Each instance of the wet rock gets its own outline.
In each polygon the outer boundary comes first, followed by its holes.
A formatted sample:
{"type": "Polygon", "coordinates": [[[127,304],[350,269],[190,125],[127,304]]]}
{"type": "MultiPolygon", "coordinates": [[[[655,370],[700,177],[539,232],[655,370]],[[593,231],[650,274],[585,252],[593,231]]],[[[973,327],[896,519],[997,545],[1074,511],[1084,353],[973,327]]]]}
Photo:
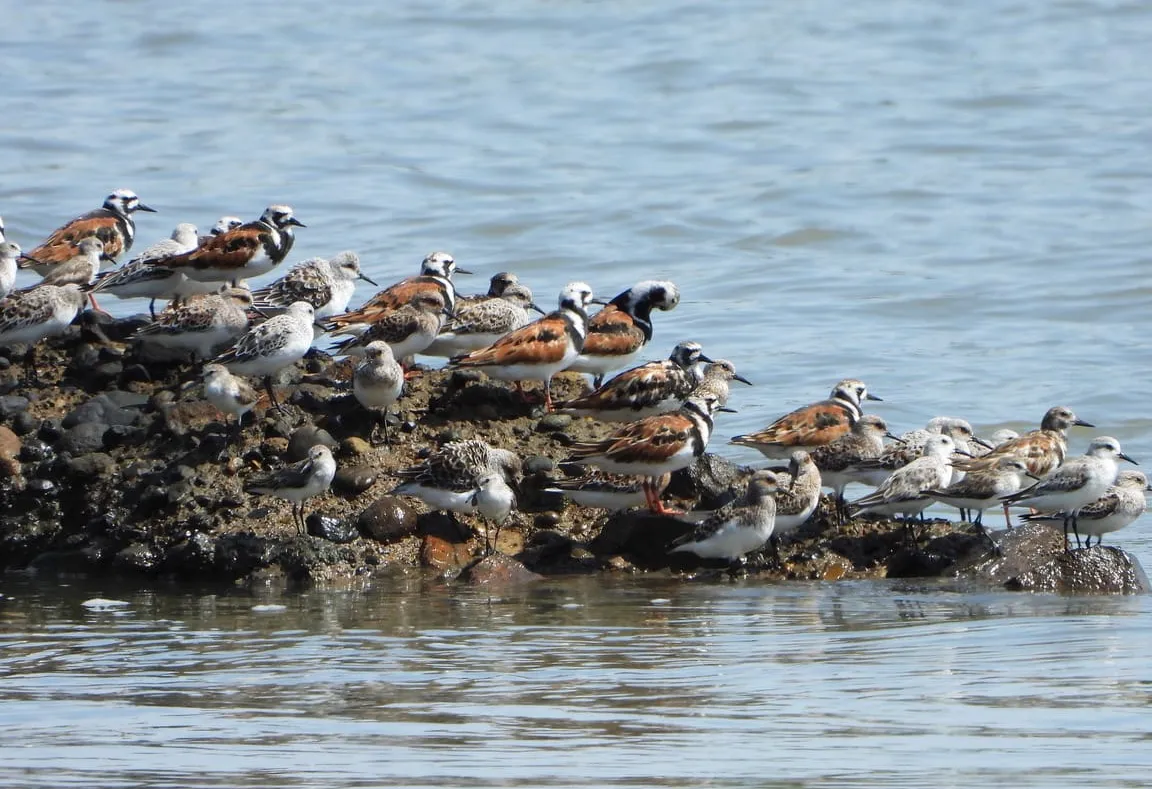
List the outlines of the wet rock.
{"type": "Polygon", "coordinates": [[[652,514],[643,510],[613,513],[598,534],[588,545],[588,549],[598,556],[624,555],[634,564],[650,569],[668,566],[669,562],[668,548],[674,540],[690,531],[694,526],[671,517],[652,514]]]}
{"type": "Polygon", "coordinates": [[[295,390],[289,399],[289,403],[297,406],[312,414],[322,413],[326,408],[332,395],[331,390],[326,387],[313,384],[301,384],[295,390]]]}
{"type": "Polygon", "coordinates": [[[342,518],[318,513],[311,513],[306,519],[306,525],[308,534],[336,543],[343,544],[352,542],[360,536],[355,525],[342,518]]]}
{"type": "Polygon", "coordinates": [[[423,534],[420,550],[420,561],[422,566],[442,571],[451,571],[458,570],[468,565],[473,560],[473,552],[468,540],[468,536],[449,518],[441,513],[431,513],[419,519],[419,530],[423,534]]]}
{"type": "Polygon", "coordinates": [[[30,404],[30,400],[26,397],[19,395],[5,395],[0,397],[0,420],[7,421],[26,411],[30,404]]]}
{"type": "Polygon", "coordinates": [[[441,445],[462,440],[464,435],[459,430],[453,429],[446,429],[437,434],[435,441],[441,445]]]}
{"type": "Polygon", "coordinates": [[[409,502],[400,496],[385,495],[378,499],[362,511],[357,519],[357,526],[360,532],[366,536],[383,543],[388,543],[416,533],[418,527],[419,517],[409,502]]]}
{"type": "Polygon", "coordinates": [[[368,441],[356,436],[351,436],[340,443],[340,452],[342,456],[349,457],[363,456],[368,454],[373,450],[368,441]]]}
{"type": "Polygon", "coordinates": [[[76,455],[100,451],[106,447],[104,437],[109,428],[105,423],[91,421],[78,424],[66,430],[60,441],[60,450],[76,455]]]}
{"type": "Polygon", "coordinates": [[[72,458],[68,462],[69,470],[78,477],[89,478],[111,477],[116,473],[117,465],[111,456],[102,452],[95,452],[72,458]]]}
{"type": "Polygon", "coordinates": [[[127,425],[110,425],[103,438],[105,446],[109,448],[124,446],[136,446],[144,443],[147,439],[148,431],[144,428],[127,425]]]}
{"type": "Polygon", "coordinates": [[[25,411],[15,415],[12,421],[12,429],[17,435],[24,436],[29,434],[36,430],[39,425],[39,420],[29,412],[25,411]]]}
{"type": "Polygon", "coordinates": [[[538,421],[535,428],[537,432],[546,433],[553,433],[567,429],[573,423],[573,417],[569,414],[553,413],[545,416],[538,421]]]}
{"type": "Polygon", "coordinates": [[[44,497],[51,497],[57,495],[59,489],[57,484],[49,479],[41,479],[39,478],[28,481],[27,486],[27,491],[37,496],[44,497]]]}
{"type": "Polygon", "coordinates": [[[326,540],[299,538],[288,543],[282,544],[275,555],[274,560],[290,578],[299,581],[305,581],[317,578],[323,574],[325,568],[343,562],[347,558],[346,549],[326,540]]]}
{"type": "Polygon", "coordinates": [[[212,536],[201,531],[195,531],[190,534],[187,539],[173,546],[167,553],[164,563],[165,570],[186,577],[195,577],[215,574],[215,564],[217,548],[216,543],[212,536]]]}
{"type": "Polygon", "coordinates": [[[717,509],[743,494],[746,487],[747,478],[751,475],[752,469],[734,464],[720,456],[710,453],[705,453],[690,467],[673,473],[667,491],[671,495],[677,498],[689,500],[699,500],[696,508],[708,510],[717,509]]]}
{"type": "Polygon", "coordinates": [[[48,419],[41,422],[37,433],[37,437],[50,444],[56,444],[63,436],[64,432],[59,420],[55,419],[48,419]]]}
{"type": "Polygon", "coordinates": [[[149,400],[146,396],[124,391],[113,391],[99,394],[82,403],[65,416],[62,422],[63,428],[69,428],[85,423],[102,423],[106,425],[136,425],[143,408],[149,400]]]}
{"type": "Polygon", "coordinates": [[[367,490],[374,485],[378,478],[378,473],[373,467],[362,465],[355,466],[342,466],[338,468],[332,483],[332,487],[336,491],[353,495],[357,495],[367,490]]]}
{"type": "Polygon", "coordinates": [[[214,563],[221,573],[230,578],[240,578],[258,569],[270,565],[275,543],[268,539],[247,532],[221,535],[216,542],[215,559],[214,563]]]}
{"type": "Polygon", "coordinates": [[[287,458],[289,462],[296,462],[305,458],[312,447],[318,445],[324,445],[333,450],[337,449],[340,444],[325,430],[312,425],[305,425],[294,430],[290,436],[287,448],[287,458]]]}
{"type": "Polygon", "coordinates": [[[55,457],[55,453],[51,446],[45,442],[36,438],[28,438],[23,441],[19,457],[22,462],[39,462],[50,460],[55,457]]]}
{"type": "Polygon", "coordinates": [[[159,553],[152,547],[143,543],[134,543],[117,552],[113,559],[113,565],[119,569],[143,573],[154,573],[160,565],[161,558],[159,553]]]}
{"type": "Polygon", "coordinates": [[[542,580],[543,576],[533,572],[516,559],[501,553],[497,553],[485,557],[464,568],[458,577],[458,580],[476,585],[509,586],[542,580]]]}

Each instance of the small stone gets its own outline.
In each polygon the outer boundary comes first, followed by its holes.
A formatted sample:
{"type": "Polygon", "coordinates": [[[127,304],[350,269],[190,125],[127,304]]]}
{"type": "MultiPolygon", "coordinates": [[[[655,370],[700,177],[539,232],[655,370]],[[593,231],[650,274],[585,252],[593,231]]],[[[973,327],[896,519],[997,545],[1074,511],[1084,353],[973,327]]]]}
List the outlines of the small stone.
{"type": "Polygon", "coordinates": [[[136,446],[142,444],[147,438],[147,431],[142,428],[125,425],[111,425],[104,436],[105,446],[109,448],[120,446],[136,446]]]}
{"type": "Polygon", "coordinates": [[[143,543],[133,543],[117,553],[114,558],[114,564],[121,568],[141,572],[150,573],[156,570],[159,563],[159,556],[155,550],[143,543]]]}
{"type": "Polygon", "coordinates": [[[255,459],[260,460],[268,458],[283,458],[287,452],[288,446],[288,439],[281,437],[274,437],[265,440],[259,448],[259,456],[255,459]]]}
{"type": "Polygon", "coordinates": [[[56,495],[58,489],[56,483],[50,480],[44,479],[32,479],[27,484],[27,490],[32,493],[38,496],[52,496],[56,495]]]}
{"type": "Polygon", "coordinates": [[[556,467],[555,461],[547,457],[538,455],[527,458],[524,462],[523,467],[525,474],[529,475],[540,474],[548,474],[554,471],[556,467]]]}
{"type": "Polygon", "coordinates": [[[571,446],[574,442],[572,436],[565,432],[553,432],[550,437],[556,443],[562,446],[571,446]]]}
{"type": "Polygon", "coordinates": [[[443,430],[437,434],[436,439],[437,443],[442,444],[459,441],[463,439],[463,436],[459,430],[450,428],[443,430]]]}
{"type": "Polygon", "coordinates": [[[496,553],[481,559],[477,562],[465,568],[459,576],[459,580],[478,585],[514,585],[542,580],[542,576],[527,569],[522,563],[511,557],[500,553],[496,553]]]}
{"type": "Polygon", "coordinates": [[[461,388],[470,383],[479,381],[484,377],[480,371],[474,370],[460,369],[462,370],[454,370],[449,380],[449,388],[461,388]]]}
{"type": "Polygon", "coordinates": [[[493,421],[499,419],[500,413],[498,409],[491,403],[482,403],[474,409],[475,415],[478,420],[485,421],[493,421]]]}
{"type": "Polygon", "coordinates": [[[38,431],[37,436],[42,440],[50,444],[54,444],[62,438],[64,432],[58,419],[48,419],[41,422],[38,431]]]}
{"type": "Polygon", "coordinates": [[[359,533],[354,525],[343,519],[334,516],[311,513],[305,521],[308,534],[328,540],[332,542],[342,544],[351,542],[359,537],[359,533]]]}
{"type": "Polygon", "coordinates": [[[334,450],[338,448],[339,444],[326,430],[312,425],[305,425],[293,431],[289,440],[287,450],[287,458],[289,462],[295,462],[305,459],[313,446],[322,445],[334,450]]]}
{"type": "Polygon", "coordinates": [[[472,560],[472,552],[468,544],[461,542],[451,542],[437,535],[425,535],[422,540],[420,552],[420,559],[422,566],[434,568],[440,570],[452,570],[464,567],[472,560]]]}
{"type": "Polygon", "coordinates": [[[141,364],[131,364],[125,366],[121,375],[120,381],[121,385],[137,382],[149,382],[153,379],[147,367],[141,364]]]}
{"type": "Polygon", "coordinates": [[[374,485],[378,477],[378,472],[372,467],[364,465],[342,466],[338,468],[331,486],[337,491],[357,495],[365,491],[374,485]]]}
{"type": "Polygon", "coordinates": [[[76,455],[99,451],[105,447],[104,435],[108,430],[108,426],[100,422],[84,422],[66,430],[60,441],[60,450],[76,455]]]}
{"type": "Polygon", "coordinates": [[[71,472],[78,476],[92,478],[113,476],[118,466],[111,456],[102,452],[94,452],[70,459],[67,464],[71,472]]]}
{"type": "Polygon", "coordinates": [[[35,438],[29,438],[23,442],[19,458],[24,462],[39,462],[49,460],[55,457],[55,453],[50,445],[45,442],[35,438]]]}
{"type": "Polygon", "coordinates": [[[535,515],[534,524],[538,529],[552,529],[559,525],[561,521],[561,517],[559,513],[553,512],[546,512],[535,515]]]}
{"type": "Polygon", "coordinates": [[[36,430],[39,424],[39,420],[31,414],[25,411],[15,415],[12,421],[12,429],[18,435],[24,436],[29,434],[36,430]]]}
{"type": "Polygon", "coordinates": [[[351,436],[340,443],[340,454],[343,456],[362,456],[371,452],[372,448],[369,442],[357,436],[351,436]]]}
{"type": "Polygon", "coordinates": [[[380,542],[388,543],[415,533],[418,526],[418,516],[412,506],[402,497],[387,495],[378,499],[361,512],[357,519],[357,526],[364,535],[380,542]]]}
{"type": "Polygon", "coordinates": [[[30,404],[30,400],[26,397],[19,395],[5,395],[0,398],[0,419],[4,420],[8,420],[26,411],[30,404]]]}
{"type": "Polygon", "coordinates": [[[542,433],[553,433],[559,431],[564,430],[570,426],[573,420],[572,415],[557,413],[553,413],[545,416],[536,424],[536,431],[542,433]]]}
{"type": "Polygon", "coordinates": [[[148,400],[142,395],[119,391],[98,394],[78,406],[65,416],[62,423],[63,428],[69,428],[82,423],[98,422],[108,425],[132,425],[136,423],[141,409],[148,400]]]}

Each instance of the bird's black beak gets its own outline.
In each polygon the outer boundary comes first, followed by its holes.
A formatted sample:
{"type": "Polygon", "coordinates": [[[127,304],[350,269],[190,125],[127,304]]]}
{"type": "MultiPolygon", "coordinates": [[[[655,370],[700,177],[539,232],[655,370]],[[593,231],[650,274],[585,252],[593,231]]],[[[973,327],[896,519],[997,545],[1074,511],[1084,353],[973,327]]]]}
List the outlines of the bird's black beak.
{"type": "Polygon", "coordinates": [[[878,401],[882,402],[883,399],[871,393],[867,393],[865,396],[866,400],[878,401]]]}
{"type": "Polygon", "coordinates": [[[530,302],[528,305],[529,308],[537,312],[542,315],[549,314],[534,302],[530,302]]]}
{"type": "Polygon", "coordinates": [[[251,311],[260,316],[268,320],[271,316],[258,307],[254,304],[250,306],[251,311]]]}
{"type": "Polygon", "coordinates": [[[21,253],[17,258],[17,263],[20,268],[42,265],[40,261],[30,256],[21,253]],[[19,263],[26,263],[26,266],[20,266],[19,263]]]}
{"type": "Polygon", "coordinates": [[[717,408],[717,411],[732,413],[738,413],[738,410],[725,406],[721,406],[717,408]]]}
{"type": "Polygon", "coordinates": [[[358,274],[358,279],[365,281],[374,286],[378,287],[378,283],[376,282],[366,275],[362,273],[358,274]]]}
{"type": "Polygon", "coordinates": [[[294,217],[289,217],[285,222],[285,224],[297,226],[303,228],[307,226],[294,217]]]}
{"type": "Polygon", "coordinates": [[[962,450],[958,449],[954,449],[952,454],[970,458],[974,456],[969,452],[962,450]]]}
{"type": "Polygon", "coordinates": [[[903,439],[896,435],[889,432],[887,432],[883,435],[887,438],[893,440],[900,444],[906,443],[903,439]]]}
{"type": "Polygon", "coordinates": [[[105,252],[100,254],[100,260],[106,262],[115,262],[115,258],[105,252]]]}
{"type": "Polygon", "coordinates": [[[737,374],[733,374],[733,379],[741,382],[747,385],[751,386],[753,385],[751,381],[741,375],[737,374]]]}
{"type": "Polygon", "coordinates": [[[595,304],[603,306],[607,306],[610,302],[607,300],[600,298],[591,298],[589,304],[595,304]]]}
{"type": "Polygon", "coordinates": [[[454,312],[451,308],[445,307],[442,311],[443,315],[450,318],[454,317],[454,312]]]}
{"type": "Polygon", "coordinates": [[[709,363],[709,364],[714,362],[714,360],[702,353],[698,356],[698,361],[702,362],[709,363]]]}
{"type": "Polygon", "coordinates": [[[1088,427],[1095,427],[1095,425],[1081,419],[1076,419],[1072,424],[1074,425],[1088,427]]]}
{"type": "Polygon", "coordinates": [[[157,210],[153,208],[142,203],[137,202],[136,210],[155,213],[157,210]]]}
{"type": "Polygon", "coordinates": [[[475,273],[470,270],[465,269],[456,267],[453,271],[453,274],[471,275],[475,273]]]}
{"type": "Polygon", "coordinates": [[[977,436],[972,437],[973,442],[987,449],[995,449],[994,445],[990,442],[977,436]]]}
{"type": "Polygon", "coordinates": [[[1118,454],[1118,458],[1122,459],[1134,465],[1139,465],[1139,463],[1125,453],[1122,452],[1118,454]]]}
{"type": "Polygon", "coordinates": [[[1041,477],[1029,471],[1025,471],[1025,476],[1037,481],[1041,481],[1041,477]]]}

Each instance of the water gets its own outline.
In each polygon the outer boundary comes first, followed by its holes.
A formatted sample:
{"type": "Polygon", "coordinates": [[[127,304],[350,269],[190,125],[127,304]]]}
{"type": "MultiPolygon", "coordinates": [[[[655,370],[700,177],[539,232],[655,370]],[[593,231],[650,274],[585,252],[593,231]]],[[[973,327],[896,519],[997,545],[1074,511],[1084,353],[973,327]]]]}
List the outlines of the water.
{"type": "MultiPolygon", "coordinates": [[[[162,238],[181,220],[207,228],[222,213],[253,217],[269,202],[290,202],[304,223],[292,261],[354,248],[380,282],[411,275],[427,251],[447,248],[478,275],[465,289],[478,291],[495,270],[517,271],[546,304],[566,281],[581,277],[609,296],[646,277],[674,278],[685,296],[676,312],[657,315],[653,357],[692,337],[756,381],[719,425],[720,437],[750,431],[855,375],[886,400],[875,408],[899,431],[941,414],[964,416],[982,430],[1033,427],[1048,406],[1064,402],[1100,428],[1073,431],[1074,452],[1099,432],[1118,436],[1132,456],[1152,463],[1146,319],[1152,205],[1148,151],[1152,6],[1103,0],[1058,2],[713,3],[401,2],[378,4],[92,2],[79,4],[0,2],[5,121],[0,127],[0,209],[11,237],[29,247],[65,219],[95,206],[113,187],[130,186],[162,213],[139,217],[140,245],[162,238]]],[[[285,614],[253,614],[251,598],[128,592],[128,612],[86,613],[77,603],[99,591],[19,587],[6,612],[0,774],[9,785],[609,785],[614,784],[1125,785],[1145,779],[1147,602],[907,591],[881,585],[787,586],[616,585],[605,579],[553,583],[500,602],[459,592],[384,584],[370,593],[288,596],[285,614]]],[[[1140,522],[1115,540],[1152,565],[1147,525],[1140,522]]],[[[743,462],[756,455],[716,442],[717,449],[743,462]]]]}
{"type": "Polygon", "coordinates": [[[401,579],[358,590],[254,598],[245,594],[17,585],[9,590],[0,642],[0,785],[28,787],[365,786],[927,786],[1142,786],[1146,780],[1149,692],[1144,651],[1149,635],[1149,598],[1093,599],[945,591],[892,584],[695,584],[664,580],[586,578],[547,582],[500,596],[401,579]],[[88,595],[113,596],[125,605],[88,610],[88,595]]]}

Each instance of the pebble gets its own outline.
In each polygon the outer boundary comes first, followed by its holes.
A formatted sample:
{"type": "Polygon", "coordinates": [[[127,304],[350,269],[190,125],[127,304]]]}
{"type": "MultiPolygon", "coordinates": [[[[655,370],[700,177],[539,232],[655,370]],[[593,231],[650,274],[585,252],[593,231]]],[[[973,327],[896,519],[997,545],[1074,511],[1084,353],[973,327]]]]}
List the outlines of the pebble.
{"type": "Polygon", "coordinates": [[[365,491],[374,485],[378,478],[378,472],[372,467],[364,465],[338,467],[331,486],[338,491],[356,495],[365,491]]]}
{"type": "Polygon", "coordinates": [[[56,483],[50,480],[44,479],[32,479],[27,484],[27,490],[38,496],[54,496],[58,489],[56,483]]]}
{"type": "Polygon", "coordinates": [[[319,444],[334,450],[338,448],[339,444],[326,430],[312,425],[305,425],[293,431],[287,445],[287,461],[296,462],[306,458],[310,449],[319,444]]]}
{"type": "Polygon", "coordinates": [[[448,443],[462,440],[463,436],[459,430],[450,428],[438,433],[435,440],[440,444],[446,444],[448,443]]]}
{"type": "Polygon", "coordinates": [[[68,466],[71,472],[77,476],[94,478],[99,477],[110,477],[114,475],[118,466],[111,456],[102,452],[93,452],[68,460],[68,466]]]}
{"type": "Polygon", "coordinates": [[[305,521],[308,534],[325,539],[332,542],[342,544],[351,542],[359,537],[359,533],[354,525],[343,519],[334,516],[315,513],[310,513],[305,521]]]}
{"type": "Polygon", "coordinates": [[[60,441],[60,450],[76,455],[99,451],[105,447],[104,435],[108,430],[108,426],[100,422],[85,422],[76,425],[65,431],[60,441]]]}
{"type": "Polygon", "coordinates": [[[35,438],[28,438],[23,441],[19,457],[22,462],[37,462],[51,460],[55,455],[55,453],[50,445],[43,441],[35,438]]]}
{"type": "Polygon", "coordinates": [[[536,431],[543,433],[552,433],[566,429],[570,426],[573,420],[573,416],[566,414],[555,413],[544,416],[536,425],[536,431]]]}
{"type": "Polygon", "coordinates": [[[22,436],[27,435],[36,430],[39,425],[39,420],[27,411],[23,411],[15,415],[12,421],[12,428],[15,433],[22,436]]]}
{"type": "Polygon", "coordinates": [[[30,404],[30,400],[26,397],[19,395],[5,395],[0,398],[0,419],[4,420],[8,420],[26,411],[30,404]]]}
{"type": "Polygon", "coordinates": [[[542,580],[543,576],[529,570],[520,562],[507,555],[497,553],[484,558],[464,569],[459,576],[459,580],[478,585],[514,585],[542,580]]]}
{"type": "Polygon", "coordinates": [[[524,462],[523,467],[525,474],[529,475],[540,474],[548,474],[555,470],[556,466],[555,461],[545,456],[537,456],[528,457],[524,462]]]}
{"type": "Polygon", "coordinates": [[[340,445],[340,454],[344,456],[362,456],[370,453],[372,448],[368,441],[356,436],[352,436],[344,440],[340,445]]]}
{"type": "Polygon", "coordinates": [[[357,519],[357,526],[362,534],[383,543],[391,542],[415,533],[418,525],[418,514],[405,499],[399,496],[385,495],[376,500],[361,512],[357,519]]]}

